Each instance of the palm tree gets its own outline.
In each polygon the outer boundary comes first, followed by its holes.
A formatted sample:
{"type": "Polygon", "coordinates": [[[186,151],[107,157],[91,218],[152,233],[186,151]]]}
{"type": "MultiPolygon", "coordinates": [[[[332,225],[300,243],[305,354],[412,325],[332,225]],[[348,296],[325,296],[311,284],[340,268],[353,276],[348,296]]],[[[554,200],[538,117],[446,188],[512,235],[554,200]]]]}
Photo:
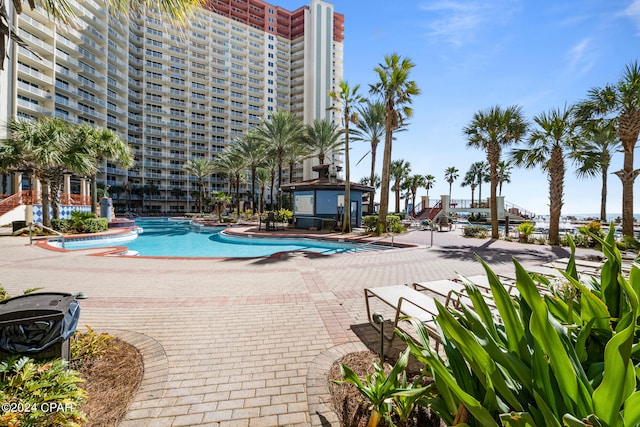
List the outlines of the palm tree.
{"type": "Polygon", "coordinates": [[[111,160],[117,163],[120,167],[128,168],[133,165],[133,157],[130,146],[125,142],[112,130],[105,128],[95,128],[87,124],[82,124],[76,128],[74,139],[82,144],[87,144],[91,150],[93,160],[95,164],[95,171],[92,175],[92,184],[91,193],[92,203],[91,208],[94,215],[97,210],[97,176],[98,168],[102,165],[105,160],[111,160]]]}
{"type": "Polygon", "coordinates": [[[550,205],[549,240],[550,245],[557,245],[559,237],[559,224],[563,200],[565,168],[565,157],[575,149],[574,122],[572,115],[572,108],[565,107],[564,109],[553,109],[548,113],[541,113],[533,118],[538,127],[533,131],[527,143],[527,148],[515,149],[512,153],[512,157],[516,165],[528,168],[540,167],[549,175],[549,197],[550,205]]]}
{"type": "Polygon", "coordinates": [[[478,162],[477,168],[478,168],[477,176],[478,194],[478,200],[480,207],[485,206],[482,202],[482,184],[490,182],[490,176],[489,165],[485,162],[478,162]]]}
{"type": "MultiPolygon", "coordinates": [[[[205,0],[161,0],[157,1],[143,0],[130,1],[126,0],[108,0],[110,13],[118,13],[126,14],[130,12],[134,14],[144,9],[151,8],[157,10],[173,24],[185,24],[191,12],[205,4],[205,0]]],[[[30,0],[28,2],[31,9],[35,9],[36,5],[44,10],[53,21],[67,25],[74,21],[76,17],[75,10],[72,6],[72,2],[65,0],[48,0],[41,2],[30,0]]],[[[5,50],[7,37],[20,46],[28,48],[28,46],[17,34],[13,23],[9,21],[5,0],[0,0],[0,70],[3,70],[4,59],[7,54],[5,50]]],[[[22,13],[22,0],[12,0],[16,16],[22,13]]]]}
{"type": "MultiPolygon", "coordinates": [[[[270,119],[262,122],[262,124],[256,128],[256,135],[263,140],[269,153],[277,159],[278,171],[278,188],[281,188],[282,182],[282,169],[285,152],[290,149],[293,144],[301,139],[303,128],[301,122],[297,119],[293,113],[280,110],[271,115],[270,119]]],[[[282,209],[282,199],[278,196],[278,208],[282,209]]]]}
{"type": "MultiPolygon", "coordinates": [[[[301,144],[295,144],[299,147],[304,148],[307,154],[311,156],[316,156],[320,164],[325,164],[325,159],[326,153],[339,149],[342,145],[341,136],[345,133],[335,124],[326,119],[320,120],[315,119],[313,123],[305,126],[301,142],[301,144]]],[[[298,152],[301,152],[300,148],[298,152]]]]}
{"type": "Polygon", "coordinates": [[[431,175],[432,174],[428,174],[426,175],[425,176],[425,185],[424,187],[427,191],[427,197],[429,197],[429,190],[432,189],[436,182],[435,176],[431,175]]]}
{"type": "Polygon", "coordinates": [[[640,131],[640,64],[636,61],[631,64],[627,65],[620,79],[614,85],[607,85],[603,88],[593,88],[589,90],[587,99],[579,104],[577,110],[578,119],[582,122],[595,119],[610,118],[615,119],[614,123],[616,136],[620,139],[624,155],[622,170],[615,172],[622,182],[622,231],[624,236],[634,237],[633,196],[633,186],[638,173],[634,168],[634,152],[640,131]]]}
{"type": "Polygon", "coordinates": [[[356,85],[351,88],[346,81],[340,81],[339,86],[339,91],[329,91],[329,97],[340,105],[334,109],[340,110],[343,115],[344,136],[345,170],[344,214],[343,216],[342,233],[351,233],[351,221],[350,214],[351,210],[350,189],[350,170],[349,147],[349,138],[350,134],[349,123],[357,123],[357,114],[352,113],[352,108],[365,101],[358,93],[360,86],[356,85]]]}
{"type": "Polygon", "coordinates": [[[495,106],[486,110],[475,113],[472,120],[463,130],[468,140],[467,146],[483,149],[487,152],[487,160],[489,164],[491,187],[490,201],[492,236],[493,240],[499,238],[498,217],[496,198],[498,180],[497,165],[501,158],[502,147],[509,145],[522,139],[527,130],[527,123],[524,119],[521,108],[517,106],[511,106],[503,109],[499,106],[495,106]]]}
{"type": "Polygon", "coordinates": [[[385,107],[385,142],[383,156],[383,165],[381,179],[381,197],[377,233],[380,234],[386,230],[386,218],[388,210],[393,133],[404,125],[405,120],[412,116],[412,110],[410,106],[413,97],[421,93],[415,81],[409,79],[410,72],[415,65],[409,58],[402,59],[398,54],[394,53],[385,57],[383,62],[373,70],[378,74],[379,81],[370,86],[370,93],[379,95],[385,107]]]}
{"type": "Polygon", "coordinates": [[[425,176],[418,174],[409,176],[404,180],[403,189],[409,190],[411,195],[412,201],[412,211],[411,215],[415,217],[415,211],[417,190],[422,187],[425,187],[426,183],[425,176]]]}
{"type": "Polygon", "coordinates": [[[511,174],[512,166],[510,161],[501,161],[497,163],[498,185],[498,191],[499,189],[498,195],[502,196],[502,191],[503,183],[511,183],[511,174]]]}
{"type": "Polygon", "coordinates": [[[204,192],[204,181],[216,171],[216,169],[213,162],[202,158],[187,160],[183,166],[183,169],[188,173],[196,177],[198,188],[198,210],[201,215],[203,213],[202,204],[202,199],[204,192]]]}
{"type": "Polygon", "coordinates": [[[235,190],[235,202],[237,206],[237,215],[240,216],[240,185],[243,179],[243,173],[247,168],[247,162],[235,148],[235,145],[228,145],[223,152],[214,160],[213,165],[214,169],[219,172],[224,173],[230,178],[230,188],[232,183],[235,190]]]}
{"type": "Polygon", "coordinates": [[[471,186],[471,207],[474,208],[474,200],[475,190],[478,184],[477,177],[476,173],[471,169],[466,172],[463,180],[460,185],[463,187],[471,186]]]}
{"type": "MultiPolygon", "coordinates": [[[[359,106],[357,110],[359,120],[354,131],[354,140],[369,141],[371,148],[367,154],[371,153],[371,164],[369,182],[375,182],[375,172],[377,147],[383,136],[385,131],[384,125],[385,121],[385,105],[380,102],[375,102],[367,101],[365,105],[359,106]]],[[[372,204],[375,196],[375,190],[370,193],[369,199],[372,204]]],[[[365,155],[357,164],[367,155],[365,155]]]]}
{"type": "Polygon", "coordinates": [[[445,181],[449,183],[449,200],[451,200],[452,189],[452,185],[459,176],[458,174],[459,170],[454,166],[452,166],[445,169],[445,181]]]}
{"type": "Polygon", "coordinates": [[[251,209],[254,214],[256,211],[255,194],[256,180],[256,172],[259,167],[263,166],[266,155],[266,151],[262,140],[253,133],[248,133],[241,138],[237,139],[232,146],[239,156],[245,160],[246,164],[250,171],[251,179],[251,209]]]}
{"type": "Polygon", "coordinates": [[[255,177],[259,187],[259,211],[260,213],[264,212],[264,198],[265,190],[266,186],[269,181],[270,175],[269,170],[265,167],[260,167],[256,169],[255,177]]]}
{"type": "Polygon", "coordinates": [[[400,191],[402,188],[403,181],[408,177],[411,171],[410,163],[402,159],[393,161],[392,160],[390,172],[391,176],[394,180],[393,189],[395,193],[395,212],[400,212],[400,191]]]}
{"type": "Polygon", "coordinates": [[[22,149],[22,163],[32,170],[42,186],[42,198],[43,224],[49,228],[51,224],[49,212],[50,208],[50,183],[65,166],[65,158],[71,145],[72,133],[68,124],[62,120],[44,117],[35,120],[19,119],[10,119],[7,126],[12,144],[22,149]]]}
{"type": "Polygon", "coordinates": [[[601,198],[600,217],[601,221],[606,221],[607,182],[608,170],[613,156],[620,148],[620,142],[616,139],[614,122],[611,120],[599,120],[595,121],[589,121],[582,126],[581,138],[577,148],[571,155],[578,167],[576,173],[578,177],[594,177],[599,174],[601,178],[601,198]]]}

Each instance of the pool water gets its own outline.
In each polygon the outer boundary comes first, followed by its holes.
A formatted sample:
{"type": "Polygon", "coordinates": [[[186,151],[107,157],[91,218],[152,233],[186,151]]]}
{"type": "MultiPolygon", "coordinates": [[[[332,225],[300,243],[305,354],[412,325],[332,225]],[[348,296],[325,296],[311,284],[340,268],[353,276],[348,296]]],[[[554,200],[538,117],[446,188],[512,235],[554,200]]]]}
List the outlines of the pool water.
{"type": "Polygon", "coordinates": [[[291,251],[307,251],[323,254],[335,254],[359,252],[386,249],[383,245],[329,242],[304,238],[271,238],[236,236],[223,233],[224,227],[203,227],[192,225],[188,222],[173,221],[165,219],[143,219],[135,221],[136,225],[144,230],[133,240],[127,242],[99,241],[101,240],[79,241],[67,240],[64,248],[69,250],[91,248],[106,246],[125,246],[131,251],[135,251],[142,256],[195,257],[223,257],[244,258],[269,256],[275,253],[291,251]]]}

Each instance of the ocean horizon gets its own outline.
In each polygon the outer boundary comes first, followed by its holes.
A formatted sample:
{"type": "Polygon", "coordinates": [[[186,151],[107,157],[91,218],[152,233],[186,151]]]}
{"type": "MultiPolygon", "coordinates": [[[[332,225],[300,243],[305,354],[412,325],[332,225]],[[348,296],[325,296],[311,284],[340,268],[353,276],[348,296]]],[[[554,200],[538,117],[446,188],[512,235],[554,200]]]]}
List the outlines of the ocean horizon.
{"type": "MultiPolygon", "coordinates": [[[[563,214],[562,217],[574,217],[579,220],[594,219],[600,219],[600,213],[588,213],[586,214],[563,214]]],[[[611,222],[616,220],[617,218],[622,219],[622,213],[612,213],[606,215],[607,222],[611,222]]],[[[634,218],[636,221],[640,221],[640,215],[635,215],[634,213],[634,218]]]]}

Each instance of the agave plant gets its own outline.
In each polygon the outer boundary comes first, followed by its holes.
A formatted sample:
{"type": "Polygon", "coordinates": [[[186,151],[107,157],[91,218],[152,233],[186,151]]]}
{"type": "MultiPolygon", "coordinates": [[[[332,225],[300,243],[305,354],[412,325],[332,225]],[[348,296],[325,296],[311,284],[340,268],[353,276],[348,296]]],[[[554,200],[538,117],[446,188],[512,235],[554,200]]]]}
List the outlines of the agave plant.
{"type": "Polygon", "coordinates": [[[414,357],[425,364],[425,372],[434,378],[440,396],[430,402],[432,409],[449,425],[492,426],[593,426],[624,427],[640,425],[640,395],[636,370],[640,360],[640,336],[637,332],[640,269],[635,263],[627,276],[623,273],[621,256],[616,246],[612,227],[604,240],[594,236],[600,243],[607,260],[602,268],[600,278],[585,282],[579,280],[575,263],[575,246],[571,246],[572,252],[562,286],[541,292],[539,286],[549,285],[549,281],[528,273],[522,265],[514,260],[518,297],[513,298],[487,264],[483,262],[493,295],[492,309],[473,285],[467,287],[473,307],[462,305],[458,311],[438,304],[438,321],[446,359],[442,357],[429,346],[429,335],[421,323],[416,323],[418,343],[400,331],[395,331],[408,345],[414,357]]]}

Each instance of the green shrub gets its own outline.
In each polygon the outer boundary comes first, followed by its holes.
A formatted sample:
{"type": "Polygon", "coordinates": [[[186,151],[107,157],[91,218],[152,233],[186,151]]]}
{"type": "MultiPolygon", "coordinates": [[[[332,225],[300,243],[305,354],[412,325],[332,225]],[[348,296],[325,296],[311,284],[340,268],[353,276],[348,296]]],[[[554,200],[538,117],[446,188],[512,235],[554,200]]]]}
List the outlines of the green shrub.
{"type": "Polygon", "coordinates": [[[362,223],[364,227],[366,232],[373,232],[376,230],[378,221],[378,215],[366,215],[368,216],[363,216],[362,221],[362,223]]]}
{"type": "Polygon", "coordinates": [[[553,281],[529,273],[515,260],[517,298],[513,298],[487,264],[483,262],[492,292],[492,308],[474,285],[466,285],[473,307],[464,305],[458,310],[447,308],[437,301],[438,315],[436,320],[442,335],[444,356],[431,348],[426,328],[420,322],[414,322],[418,331],[418,343],[403,332],[395,331],[408,344],[414,357],[424,364],[424,372],[434,378],[439,395],[430,401],[431,408],[450,426],[456,417],[458,423],[471,426],[590,426],[629,427],[640,425],[640,414],[637,403],[640,396],[636,368],[640,362],[638,325],[640,281],[640,269],[635,265],[627,275],[622,269],[622,258],[616,247],[613,226],[606,238],[598,240],[607,259],[598,278],[580,283],[575,263],[575,246],[569,238],[571,257],[561,279],[553,281]]]}
{"type": "Polygon", "coordinates": [[[77,370],[86,359],[98,359],[102,357],[109,348],[113,346],[113,336],[105,333],[98,334],[91,328],[87,326],[87,332],[83,333],[76,332],[71,339],[70,344],[71,361],[74,368],[77,370]]]}
{"type": "Polygon", "coordinates": [[[53,229],[62,233],[67,233],[71,231],[72,231],[72,224],[70,220],[66,219],[61,219],[55,218],[51,220],[51,224],[53,229]]]}
{"type": "Polygon", "coordinates": [[[525,243],[527,243],[529,239],[529,236],[534,232],[535,228],[534,224],[530,222],[522,222],[517,228],[518,233],[519,231],[519,240],[525,243]]]}
{"type": "Polygon", "coordinates": [[[89,233],[95,233],[109,230],[108,229],[108,222],[106,218],[90,218],[82,222],[84,232],[89,233]]]}
{"type": "Polygon", "coordinates": [[[78,387],[82,380],[76,371],[68,370],[66,361],[60,359],[44,362],[35,362],[30,358],[23,356],[10,358],[0,363],[0,400],[3,404],[0,413],[0,425],[7,426],[37,426],[41,427],[68,426],[78,426],[87,419],[80,411],[80,407],[85,398],[85,391],[78,387]]]}
{"type": "Polygon", "coordinates": [[[488,229],[485,227],[478,225],[472,225],[464,228],[464,236],[466,237],[483,238],[487,238],[488,236],[488,229]]]}
{"type": "Polygon", "coordinates": [[[396,232],[395,230],[399,229],[399,227],[402,227],[401,220],[400,216],[394,214],[392,215],[387,215],[386,220],[386,231],[389,232],[389,231],[396,232]]]}
{"type": "Polygon", "coordinates": [[[276,221],[279,222],[288,222],[289,219],[293,217],[293,213],[291,210],[285,209],[284,208],[279,210],[274,211],[274,216],[276,221]]]}

